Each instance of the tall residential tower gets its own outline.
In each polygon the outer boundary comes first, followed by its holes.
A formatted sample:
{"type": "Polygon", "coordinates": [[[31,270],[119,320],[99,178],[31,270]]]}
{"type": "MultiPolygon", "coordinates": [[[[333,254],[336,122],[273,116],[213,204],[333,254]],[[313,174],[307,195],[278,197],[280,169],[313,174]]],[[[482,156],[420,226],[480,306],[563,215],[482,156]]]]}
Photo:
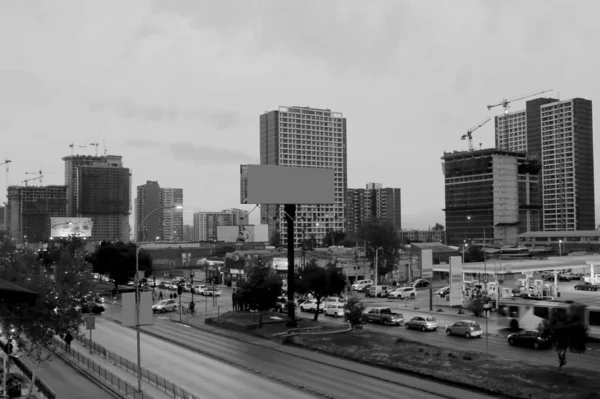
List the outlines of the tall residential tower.
{"type": "Polygon", "coordinates": [[[137,187],[136,210],[136,240],[140,242],[153,241],[157,240],[162,241],[183,241],[183,210],[176,207],[183,207],[183,189],[175,188],[160,188],[158,181],[147,181],[147,183],[137,187]]]}
{"type": "MultiPolygon", "coordinates": [[[[273,165],[291,167],[329,168],[334,170],[334,204],[312,205],[298,206],[294,234],[299,245],[303,233],[308,237],[313,235],[320,242],[329,230],[343,231],[345,224],[344,207],[347,185],[347,149],[346,120],[342,114],[328,109],[317,109],[305,107],[282,107],[277,110],[267,112],[260,116],[260,164],[265,165],[273,165]]],[[[269,224],[269,237],[279,231],[283,243],[287,242],[286,220],[283,216],[283,205],[262,205],[261,210],[261,224],[269,224]]]]}

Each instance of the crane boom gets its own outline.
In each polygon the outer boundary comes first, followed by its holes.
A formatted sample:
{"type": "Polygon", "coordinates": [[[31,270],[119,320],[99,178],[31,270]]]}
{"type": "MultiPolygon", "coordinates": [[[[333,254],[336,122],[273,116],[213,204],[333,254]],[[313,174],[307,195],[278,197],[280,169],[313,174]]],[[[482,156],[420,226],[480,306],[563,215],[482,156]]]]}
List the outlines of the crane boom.
{"type": "Polygon", "coordinates": [[[468,139],[468,143],[469,151],[473,151],[472,138],[472,133],[477,130],[491,120],[491,117],[488,117],[477,125],[473,127],[466,132],[466,134],[462,135],[461,139],[463,140],[468,139]]]}
{"type": "Polygon", "coordinates": [[[487,105],[488,110],[490,110],[495,107],[497,106],[501,106],[505,109],[505,113],[508,113],[509,104],[516,101],[532,97],[546,93],[551,91],[554,89],[549,89],[547,90],[543,90],[543,91],[532,94],[514,98],[509,100],[505,99],[498,103],[497,104],[487,105]]]}

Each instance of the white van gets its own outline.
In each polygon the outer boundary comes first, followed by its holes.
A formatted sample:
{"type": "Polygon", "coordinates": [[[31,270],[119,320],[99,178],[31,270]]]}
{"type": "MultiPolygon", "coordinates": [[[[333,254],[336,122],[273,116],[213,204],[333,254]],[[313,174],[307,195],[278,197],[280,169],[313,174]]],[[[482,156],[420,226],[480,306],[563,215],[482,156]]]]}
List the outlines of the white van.
{"type": "Polygon", "coordinates": [[[371,285],[366,292],[366,296],[369,297],[386,297],[391,287],[390,287],[386,285],[379,285],[377,286],[371,285]]]}
{"type": "Polygon", "coordinates": [[[360,292],[365,291],[365,289],[373,284],[373,280],[367,279],[365,280],[360,280],[353,284],[351,287],[352,290],[360,292]]]}

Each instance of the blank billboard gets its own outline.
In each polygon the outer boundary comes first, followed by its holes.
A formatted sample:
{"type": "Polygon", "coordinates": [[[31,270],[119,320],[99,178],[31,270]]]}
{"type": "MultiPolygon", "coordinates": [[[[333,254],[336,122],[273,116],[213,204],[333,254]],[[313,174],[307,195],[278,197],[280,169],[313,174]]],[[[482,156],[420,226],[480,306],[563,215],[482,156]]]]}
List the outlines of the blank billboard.
{"type": "Polygon", "coordinates": [[[71,236],[86,237],[91,237],[93,224],[91,218],[79,218],[73,217],[69,218],[63,217],[51,217],[50,220],[51,224],[50,235],[53,237],[67,237],[71,236]]]}
{"type": "Polygon", "coordinates": [[[242,165],[240,170],[241,192],[241,203],[246,204],[334,204],[334,169],[289,167],[266,165],[242,165]]]}
{"type": "MultiPolygon", "coordinates": [[[[123,327],[127,327],[136,326],[136,299],[135,292],[130,293],[123,293],[122,296],[121,323],[123,327]]],[[[141,298],[140,307],[140,325],[153,325],[153,317],[152,304],[153,306],[152,292],[148,291],[144,291],[139,293],[141,298]]]]}

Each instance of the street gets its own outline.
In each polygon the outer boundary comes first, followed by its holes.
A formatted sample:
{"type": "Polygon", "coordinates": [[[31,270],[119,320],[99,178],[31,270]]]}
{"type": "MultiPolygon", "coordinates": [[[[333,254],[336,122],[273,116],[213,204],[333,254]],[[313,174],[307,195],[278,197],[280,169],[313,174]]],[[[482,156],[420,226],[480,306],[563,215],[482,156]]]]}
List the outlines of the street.
{"type": "MultiPolygon", "coordinates": [[[[196,353],[145,334],[142,335],[142,364],[192,392],[216,398],[231,397],[286,397],[293,398],[312,397],[306,393],[270,381],[276,379],[303,386],[310,390],[336,398],[363,398],[372,396],[379,398],[403,398],[410,399],[443,397],[448,398],[484,398],[488,396],[414,377],[335,358],[344,368],[335,367],[278,351],[278,344],[257,337],[261,345],[252,344],[205,331],[194,329],[165,320],[163,316],[155,317],[155,325],[142,328],[193,347],[205,354],[196,353]],[[253,374],[210,357],[214,356],[242,367],[258,370],[260,374],[253,374]],[[356,372],[359,368],[366,368],[381,378],[376,378],[356,372]]],[[[135,359],[135,332],[106,319],[98,318],[94,338],[96,342],[130,359],[135,359]]],[[[106,316],[118,317],[119,309],[110,307],[106,316]]]]}

